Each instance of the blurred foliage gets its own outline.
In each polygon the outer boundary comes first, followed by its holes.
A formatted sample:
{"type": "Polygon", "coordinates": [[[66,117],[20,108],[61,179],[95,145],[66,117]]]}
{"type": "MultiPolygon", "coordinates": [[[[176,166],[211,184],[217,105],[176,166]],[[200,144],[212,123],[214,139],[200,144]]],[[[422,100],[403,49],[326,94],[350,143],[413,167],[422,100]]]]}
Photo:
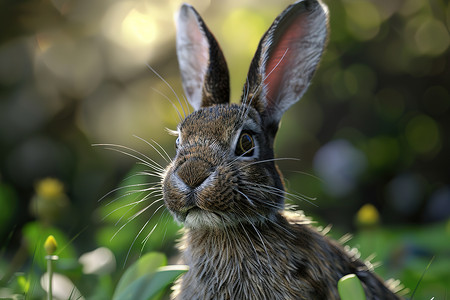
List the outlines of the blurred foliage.
{"type": "MultiPolygon", "coordinates": [[[[159,192],[150,188],[159,182],[144,165],[135,163],[150,158],[164,167],[165,158],[144,141],[157,141],[172,156],[174,152],[174,138],[166,134],[165,127],[174,129],[178,121],[177,111],[188,110],[184,104],[176,59],[173,15],[182,1],[131,0],[96,1],[80,0],[2,0],[0,15],[0,296],[28,294],[28,299],[42,299],[44,292],[38,283],[45,269],[43,244],[47,235],[54,235],[59,244],[57,271],[67,277],[88,299],[111,299],[125,267],[147,252],[162,251],[171,261],[176,262],[175,242],[180,228],[162,206],[159,192]],[[105,274],[83,274],[82,254],[103,248],[111,249],[118,266],[105,274]],[[113,143],[120,146],[91,147],[91,144],[113,143]],[[115,153],[102,148],[112,148],[130,155],[115,153]],[[166,80],[167,85],[147,64],[166,80]]],[[[337,238],[350,231],[356,236],[348,244],[359,248],[363,258],[375,254],[381,266],[376,269],[385,278],[399,278],[412,292],[426,270],[424,277],[417,289],[415,299],[445,298],[449,284],[450,186],[449,138],[450,134],[450,35],[450,5],[443,0],[329,0],[330,39],[320,67],[305,97],[284,116],[276,143],[277,156],[298,158],[302,161],[279,161],[289,191],[303,194],[310,202],[293,202],[323,225],[334,224],[333,234],[337,238]],[[378,222],[364,227],[364,215],[374,217],[375,211],[378,222]],[[428,270],[427,265],[434,255],[434,260],[428,270]]],[[[190,2],[197,8],[221,44],[231,71],[232,101],[238,101],[249,64],[261,36],[276,16],[291,1],[213,1],[195,0],[190,2]]]]}

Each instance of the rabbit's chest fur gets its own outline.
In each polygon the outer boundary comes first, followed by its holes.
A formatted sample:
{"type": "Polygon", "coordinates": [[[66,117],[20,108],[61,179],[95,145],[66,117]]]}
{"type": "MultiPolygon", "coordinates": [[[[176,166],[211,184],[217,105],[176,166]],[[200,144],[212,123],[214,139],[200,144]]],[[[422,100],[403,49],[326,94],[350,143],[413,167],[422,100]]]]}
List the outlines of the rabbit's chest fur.
{"type": "Polygon", "coordinates": [[[180,247],[186,264],[190,267],[189,271],[182,277],[175,287],[175,299],[339,299],[337,288],[337,281],[346,274],[355,273],[364,277],[367,272],[367,281],[362,280],[367,289],[367,299],[398,299],[384,297],[387,290],[377,276],[369,272],[365,264],[314,229],[304,217],[296,216],[288,221],[283,215],[276,215],[273,221],[257,225],[244,224],[240,226],[224,228],[186,230],[180,247]]]}

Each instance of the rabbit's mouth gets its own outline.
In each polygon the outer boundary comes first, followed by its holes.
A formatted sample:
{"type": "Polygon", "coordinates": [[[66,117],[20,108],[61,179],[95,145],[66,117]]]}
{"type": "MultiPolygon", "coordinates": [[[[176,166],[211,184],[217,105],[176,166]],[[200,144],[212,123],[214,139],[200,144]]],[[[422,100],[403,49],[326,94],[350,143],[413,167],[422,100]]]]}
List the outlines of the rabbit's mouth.
{"type": "Polygon", "coordinates": [[[228,212],[226,213],[222,212],[205,210],[198,207],[195,207],[188,210],[184,215],[184,220],[183,222],[185,227],[191,229],[221,229],[232,226],[236,226],[245,222],[257,223],[261,221],[259,218],[252,217],[250,216],[243,219],[236,214],[232,212],[228,212]]]}
{"type": "Polygon", "coordinates": [[[194,207],[193,207],[189,209],[188,210],[186,213],[186,218],[187,216],[188,215],[190,214],[188,213],[199,213],[197,212],[202,211],[202,209],[196,206],[194,207]]]}
{"type": "Polygon", "coordinates": [[[230,165],[218,166],[213,173],[200,184],[195,187],[187,185],[177,173],[171,170],[164,179],[163,184],[163,197],[166,206],[178,222],[182,223],[188,228],[222,228],[230,226],[235,226],[244,223],[249,223],[263,222],[270,215],[282,207],[282,201],[277,193],[263,193],[250,186],[238,186],[235,181],[243,175],[230,165]]]}
{"type": "Polygon", "coordinates": [[[207,225],[217,227],[224,223],[223,219],[225,215],[233,212],[232,208],[234,200],[233,191],[233,184],[232,180],[235,174],[230,171],[230,166],[218,166],[211,171],[210,165],[199,159],[192,159],[185,162],[179,167],[169,171],[163,181],[163,196],[166,206],[172,213],[178,221],[183,223],[188,227],[202,225],[207,225]],[[198,175],[200,171],[202,176],[198,175]]]}
{"type": "Polygon", "coordinates": [[[218,214],[213,212],[204,210],[198,207],[193,207],[186,212],[184,220],[184,225],[188,228],[211,227],[218,227],[223,222],[218,214]]]}

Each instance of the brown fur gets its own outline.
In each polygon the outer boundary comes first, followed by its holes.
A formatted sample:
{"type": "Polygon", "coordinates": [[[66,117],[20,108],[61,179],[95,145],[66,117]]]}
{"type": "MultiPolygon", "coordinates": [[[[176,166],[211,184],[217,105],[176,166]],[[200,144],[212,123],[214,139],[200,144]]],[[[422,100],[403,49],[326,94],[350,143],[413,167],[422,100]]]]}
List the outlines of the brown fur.
{"type": "Polygon", "coordinates": [[[304,216],[276,214],[270,222],[258,223],[255,227],[243,225],[224,229],[186,229],[181,246],[186,262],[191,268],[178,284],[175,295],[179,294],[181,299],[339,299],[337,292],[337,281],[346,274],[354,273],[359,276],[365,288],[367,299],[398,299],[368,267],[356,257],[342,249],[340,245],[324,236],[312,227],[304,216]]]}

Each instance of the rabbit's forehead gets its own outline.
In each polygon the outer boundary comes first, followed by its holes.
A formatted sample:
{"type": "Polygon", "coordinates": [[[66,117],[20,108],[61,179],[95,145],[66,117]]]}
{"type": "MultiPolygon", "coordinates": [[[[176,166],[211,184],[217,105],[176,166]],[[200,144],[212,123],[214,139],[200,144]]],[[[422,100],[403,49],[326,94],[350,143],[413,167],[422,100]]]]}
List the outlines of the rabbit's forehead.
{"type": "Polygon", "coordinates": [[[254,109],[238,105],[216,105],[214,106],[202,108],[187,116],[185,120],[180,123],[178,130],[181,135],[182,139],[193,137],[194,138],[199,136],[208,137],[225,141],[230,139],[234,135],[236,131],[242,128],[246,124],[252,124],[252,128],[260,127],[261,121],[258,114],[254,109]]]}

